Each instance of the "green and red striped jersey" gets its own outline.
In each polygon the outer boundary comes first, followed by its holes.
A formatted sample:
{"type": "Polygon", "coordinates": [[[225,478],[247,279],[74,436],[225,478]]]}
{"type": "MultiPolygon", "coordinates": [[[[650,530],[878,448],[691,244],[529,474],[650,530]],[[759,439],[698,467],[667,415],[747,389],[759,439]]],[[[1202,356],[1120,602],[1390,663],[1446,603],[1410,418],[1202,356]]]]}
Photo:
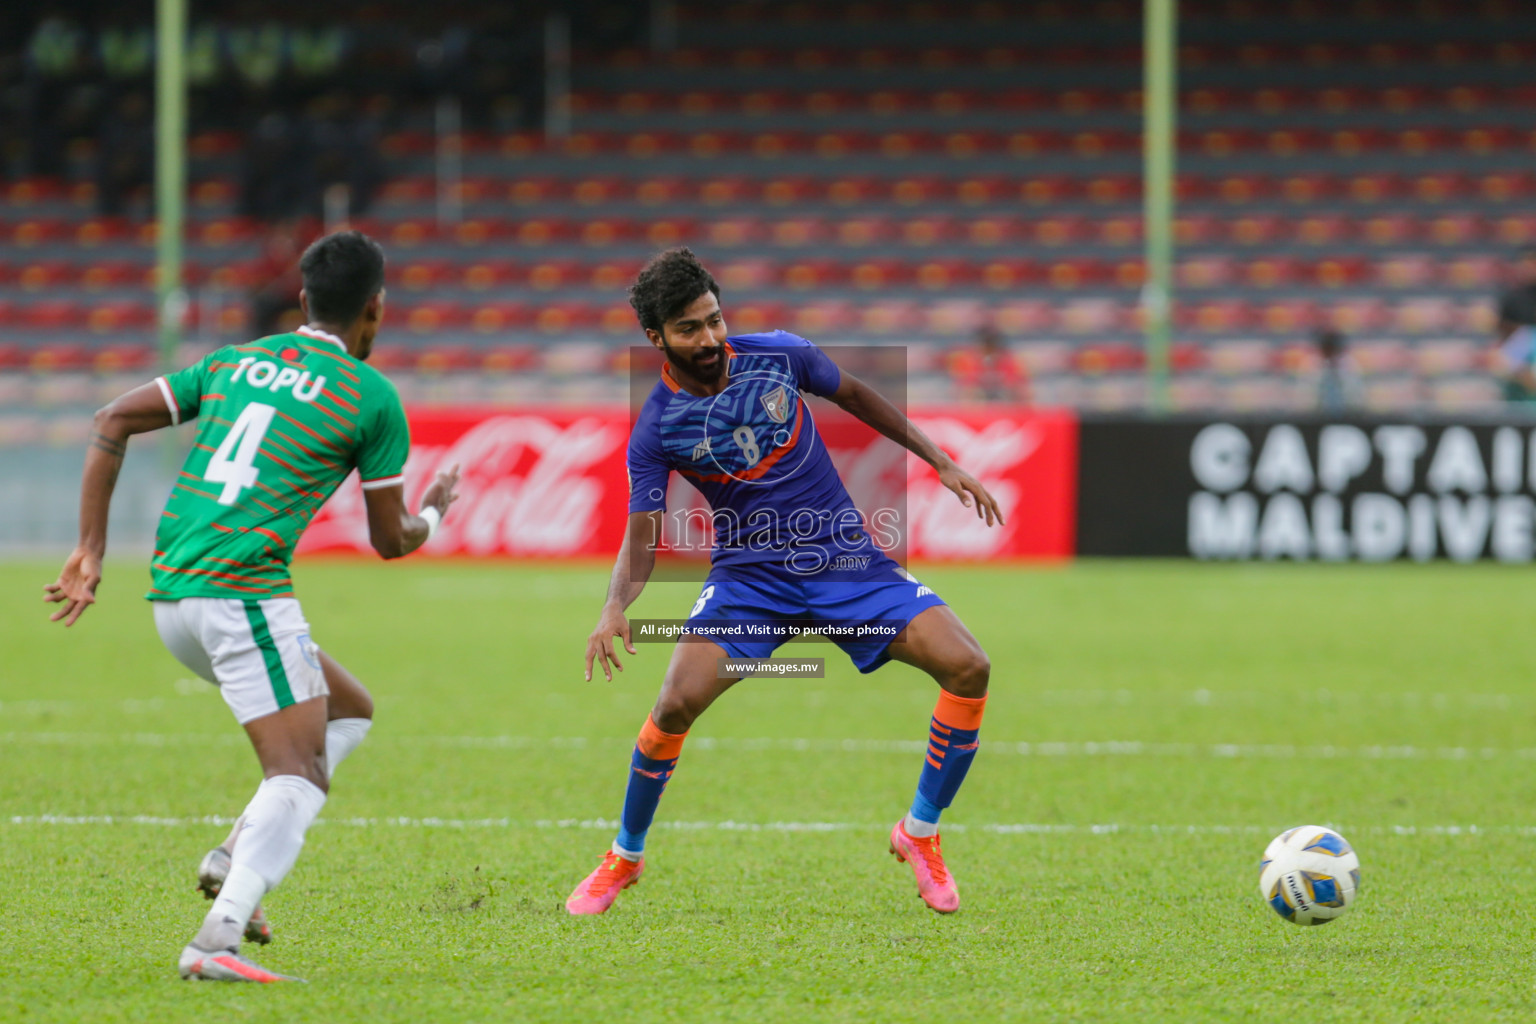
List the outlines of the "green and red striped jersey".
{"type": "Polygon", "coordinates": [[[150,600],[175,600],[187,597],[275,598],[292,595],[289,564],[297,543],[315,513],[355,467],[365,490],[401,484],[411,438],[396,387],[379,372],[348,354],[341,340],[312,328],[221,348],[192,366],[157,379],[175,423],[197,417],[197,438],[178,476],[157,531],[150,600]]]}

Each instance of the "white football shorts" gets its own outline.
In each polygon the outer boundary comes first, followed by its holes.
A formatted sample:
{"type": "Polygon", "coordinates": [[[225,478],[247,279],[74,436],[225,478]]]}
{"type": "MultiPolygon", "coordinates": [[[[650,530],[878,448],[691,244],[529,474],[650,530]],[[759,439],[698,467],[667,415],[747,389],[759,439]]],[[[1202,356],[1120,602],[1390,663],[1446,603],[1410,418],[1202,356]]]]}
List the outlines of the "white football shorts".
{"type": "Polygon", "coordinates": [[[318,652],[298,601],[293,598],[250,600],[202,597],[152,602],[157,627],[164,645],[183,665],[207,681],[215,683],[240,724],[274,713],[285,707],[328,694],[318,652]]]}

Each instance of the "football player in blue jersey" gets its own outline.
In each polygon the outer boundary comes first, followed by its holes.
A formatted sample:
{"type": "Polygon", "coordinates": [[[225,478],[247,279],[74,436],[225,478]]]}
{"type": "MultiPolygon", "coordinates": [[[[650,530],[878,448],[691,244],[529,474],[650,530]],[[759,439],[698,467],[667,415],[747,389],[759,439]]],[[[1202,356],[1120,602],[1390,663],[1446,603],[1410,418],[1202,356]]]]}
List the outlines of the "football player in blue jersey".
{"type": "Polygon", "coordinates": [[[981,646],[948,606],[876,546],[833,465],[800,392],[822,396],[930,463],[943,483],[990,525],[1003,522],[996,500],[877,391],[840,368],[813,343],[783,331],[729,337],[715,280],[689,249],[661,252],[642,269],[628,296],[648,339],[666,357],[660,378],[636,419],[626,455],[631,487],[628,524],[599,621],[586,644],[586,676],[590,681],[594,659],[611,681],[611,666],[623,670],[613,638],[634,654],[626,609],[640,594],[654,566],[665,510],[669,472],[680,473],[709,501],[714,538],[710,571],[635,747],[618,836],[600,864],[574,891],[565,905],[572,914],[602,914],[642,874],[645,837],[692,723],[742,675],[718,672],[721,659],[766,658],[790,636],[793,622],[824,628],[862,672],[871,672],[893,658],[928,672],[940,686],[914,802],[890,832],[890,851],[913,868],[920,896],[936,912],[956,911],[959,893],[940,852],[938,825],[973,761],[988,688],[990,664],[981,646]],[[902,633],[859,637],[855,626],[889,623],[902,633]],[[743,622],[766,627],[766,636],[719,626],[743,622]]]}

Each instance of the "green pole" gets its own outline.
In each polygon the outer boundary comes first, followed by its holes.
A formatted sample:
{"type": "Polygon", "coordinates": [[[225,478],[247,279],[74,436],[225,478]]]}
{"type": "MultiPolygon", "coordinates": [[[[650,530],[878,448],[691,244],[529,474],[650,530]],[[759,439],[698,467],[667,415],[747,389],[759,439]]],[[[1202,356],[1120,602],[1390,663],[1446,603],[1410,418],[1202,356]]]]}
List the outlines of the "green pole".
{"type": "Polygon", "coordinates": [[[1168,411],[1169,354],[1173,297],[1172,265],[1173,249],[1174,170],[1176,150],[1176,72],[1175,68],[1176,0],[1145,0],[1144,121],[1144,203],[1146,282],[1143,297],[1149,405],[1156,414],[1168,411]]]}
{"type": "Polygon", "coordinates": [[[186,87],[185,64],[187,24],[187,0],[157,0],[156,135],[157,296],[160,317],[159,334],[159,355],[162,371],[172,370],[181,337],[181,324],[187,301],[182,285],[182,262],[186,168],[186,87]]]}

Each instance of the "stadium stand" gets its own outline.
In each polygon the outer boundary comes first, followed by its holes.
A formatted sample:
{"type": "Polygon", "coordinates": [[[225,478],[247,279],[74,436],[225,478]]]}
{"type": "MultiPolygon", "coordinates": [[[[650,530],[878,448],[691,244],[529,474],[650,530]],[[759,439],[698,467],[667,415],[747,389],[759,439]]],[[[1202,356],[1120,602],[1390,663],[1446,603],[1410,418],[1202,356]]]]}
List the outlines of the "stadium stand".
{"type": "MultiPolygon", "coordinates": [[[[410,381],[520,376],[497,394],[581,397],[569,374],[618,366],[606,354],[640,341],[623,290],[645,256],[663,245],[690,244],[718,270],[735,331],[781,326],[826,342],[907,344],[915,396],[948,398],[955,351],[987,324],[1006,336],[1038,402],[1104,409],[1141,404],[1140,4],[1129,2],[678,4],[675,48],[659,53],[618,36],[577,49],[569,136],[497,119],[494,96],[466,120],[450,219],[443,218],[429,103],[375,104],[381,179],[352,220],[389,246],[394,372],[410,381]]],[[[1499,399],[1486,365],[1500,271],[1516,245],[1536,240],[1528,68],[1536,53],[1536,9],[1503,0],[1426,0],[1421,3],[1189,0],[1182,4],[1174,402],[1179,408],[1303,408],[1312,403],[1313,331],[1330,326],[1346,333],[1368,406],[1467,408],[1499,399]]],[[[100,216],[89,135],[78,137],[57,174],[12,176],[0,202],[0,369],[143,370],[154,358],[151,225],[131,202],[125,215],[100,216]]],[[[202,346],[252,329],[246,293],[255,286],[265,228],[242,210],[242,161],[251,135],[205,120],[192,139],[189,338],[202,346]]]]}

